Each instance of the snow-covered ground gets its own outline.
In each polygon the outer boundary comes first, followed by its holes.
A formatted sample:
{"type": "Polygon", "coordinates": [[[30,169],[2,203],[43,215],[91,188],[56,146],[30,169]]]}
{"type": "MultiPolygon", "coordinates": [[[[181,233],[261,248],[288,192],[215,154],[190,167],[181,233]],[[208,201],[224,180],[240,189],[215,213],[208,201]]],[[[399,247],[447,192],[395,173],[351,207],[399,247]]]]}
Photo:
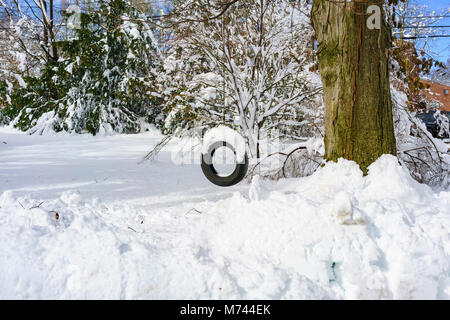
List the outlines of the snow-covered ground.
{"type": "Polygon", "coordinates": [[[369,175],[364,177],[355,163],[348,161],[328,164],[309,177],[271,182],[258,179],[229,188],[221,188],[208,183],[198,165],[175,165],[170,154],[178,147],[176,142],[169,144],[155,161],[138,164],[142,157],[162,138],[156,133],[96,137],[80,135],[30,136],[0,127],[0,298],[115,299],[194,299],[198,298],[237,299],[349,298],[374,299],[450,298],[450,190],[435,191],[414,181],[392,156],[383,156],[370,167],[369,175]]]}

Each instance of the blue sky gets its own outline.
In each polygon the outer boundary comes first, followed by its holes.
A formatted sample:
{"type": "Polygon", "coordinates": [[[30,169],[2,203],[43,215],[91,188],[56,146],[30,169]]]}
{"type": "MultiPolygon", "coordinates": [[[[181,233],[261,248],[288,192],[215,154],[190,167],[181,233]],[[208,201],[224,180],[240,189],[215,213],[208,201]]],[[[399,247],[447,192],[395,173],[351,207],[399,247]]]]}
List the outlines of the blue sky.
{"type": "MultiPolygon", "coordinates": [[[[437,38],[431,42],[431,48],[434,52],[433,57],[445,63],[450,57],[450,37],[446,38],[437,38]]],[[[421,5],[427,5],[429,10],[435,10],[437,15],[443,10],[447,10],[450,6],[449,0],[416,0],[415,3],[421,5]]],[[[450,15],[442,20],[437,24],[442,25],[450,26],[450,15]]],[[[446,34],[450,34],[450,28],[440,29],[445,31],[446,34]]]]}

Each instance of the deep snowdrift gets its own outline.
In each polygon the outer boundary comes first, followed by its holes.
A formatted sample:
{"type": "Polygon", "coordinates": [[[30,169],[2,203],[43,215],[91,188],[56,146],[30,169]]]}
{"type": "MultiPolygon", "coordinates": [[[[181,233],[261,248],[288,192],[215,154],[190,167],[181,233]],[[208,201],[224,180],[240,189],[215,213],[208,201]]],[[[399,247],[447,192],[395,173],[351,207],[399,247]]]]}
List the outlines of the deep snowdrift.
{"type": "Polygon", "coordinates": [[[309,177],[271,182],[254,179],[251,185],[242,184],[224,189],[208,184],[197,165],[178,166],[171,163],[169,154],[176,146],[169,147],[155,163],[138,165],[138,161],[159,137],[152,133],[130,136],[96,137],[73,136],[31,137],[0,129],[0,148],[0,298],[121,298],[125,299],[158,298],[253,298],[260,299],[325,298],[450,299],[450,190],[437,192],[414,181],[392,156],[384,156],[371,166],[365,178],[355,163],[343,160],[328,164],[309,177]]]}

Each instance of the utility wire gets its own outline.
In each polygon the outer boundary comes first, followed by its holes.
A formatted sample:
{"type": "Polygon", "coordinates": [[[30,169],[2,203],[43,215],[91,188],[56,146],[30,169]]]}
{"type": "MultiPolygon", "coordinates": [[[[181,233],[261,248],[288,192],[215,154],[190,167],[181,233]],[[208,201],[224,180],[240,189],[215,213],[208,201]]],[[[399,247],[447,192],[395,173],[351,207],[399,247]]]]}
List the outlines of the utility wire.
{"type": "Polygon", "coordinates": [[[402,39],[400,40],[407,39],[412,39],[429,38],[443,38],[450,37],[450,35],[431,35],[427,36],[419,36],[403,37],[399,37],[395,39],[402,39]]]}
{"type": "Polygon", "coordinates": [[[449,28],[450,26],[439,25],[437,26],[409,26],[393,27],[395,29],[414,28],[413,29],[430,28],[449,28]]]}
{"type": "Polygon", "coordinates": [[[450,13],[449,15],[445,15],[431,16],[408,16],[404,17],[407,19],[422,18],[446,18],[450,17],[450,13]]]}

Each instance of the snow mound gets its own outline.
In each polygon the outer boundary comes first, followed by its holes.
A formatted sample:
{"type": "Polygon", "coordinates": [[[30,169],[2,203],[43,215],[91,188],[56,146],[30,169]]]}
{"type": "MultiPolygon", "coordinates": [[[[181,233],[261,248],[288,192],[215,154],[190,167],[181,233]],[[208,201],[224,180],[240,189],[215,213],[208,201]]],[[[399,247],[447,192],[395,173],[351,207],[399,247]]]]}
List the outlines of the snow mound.
{"type": "MultiPolygon", "coordinates": [[[[156,188],[147,197],[104,199],[89,184],[84,192],[80,183],[75,190],[66,185],[57,197],[43,200],[21,193],[20,189],[6,190],[0,195],[0,298],[129,299],[364,299],[450,299],[450,190],[438,192],[416,182],[393,156],[384,155],[369,167],[368,175],[364,176],[356,163],[341,159],[336,163],[331,162],[320,168],[312,176],[273,182],[256,177],[251,184],[224,190],[206,183],[202,189],[158,193],[156,188]]],[[[103,138],[111,143],[128,145],[131,138],[103,138]]],[[[143,176],[142,186],[155,184],[155,180],[143,176]]],[[[156,163],[154,171],[161,172],[161,163],[156,163]]],[[[176,166],[166,168],[168,176],[176,166]]]]}
{"type": "Polygon", "coordinates": [[[282,281],[297,273],[311,280],[334,297],[357,299],[448,299],[450,292],[449,272],[450,254],[449,231],[450,227],[449,192],[434,195],[430,188],[419,184],[409,176],[407,170],[399,166],[396,157],[384,155],[370,167],[368,176],[364,177],[356,163],[340,159],[337,163],[329,163],[308,178],[280,181],[268,197],[260,201],[248,201],[240,196],[229,205],[217,204],[213,211],[220,212],[221,220],[220,231],[214,230],[213,251],[240,261],[236,268],[240,268],[240,274],[251,274],[259,276],[245,277],[240,285],[255,291],[248,291],[250,297],[283,298],[283,294],[267,295],[268,292],[281,292],[296,296],[288,287],[281,290],[282,285],[288,286],[289,281],[282,281]]]}

